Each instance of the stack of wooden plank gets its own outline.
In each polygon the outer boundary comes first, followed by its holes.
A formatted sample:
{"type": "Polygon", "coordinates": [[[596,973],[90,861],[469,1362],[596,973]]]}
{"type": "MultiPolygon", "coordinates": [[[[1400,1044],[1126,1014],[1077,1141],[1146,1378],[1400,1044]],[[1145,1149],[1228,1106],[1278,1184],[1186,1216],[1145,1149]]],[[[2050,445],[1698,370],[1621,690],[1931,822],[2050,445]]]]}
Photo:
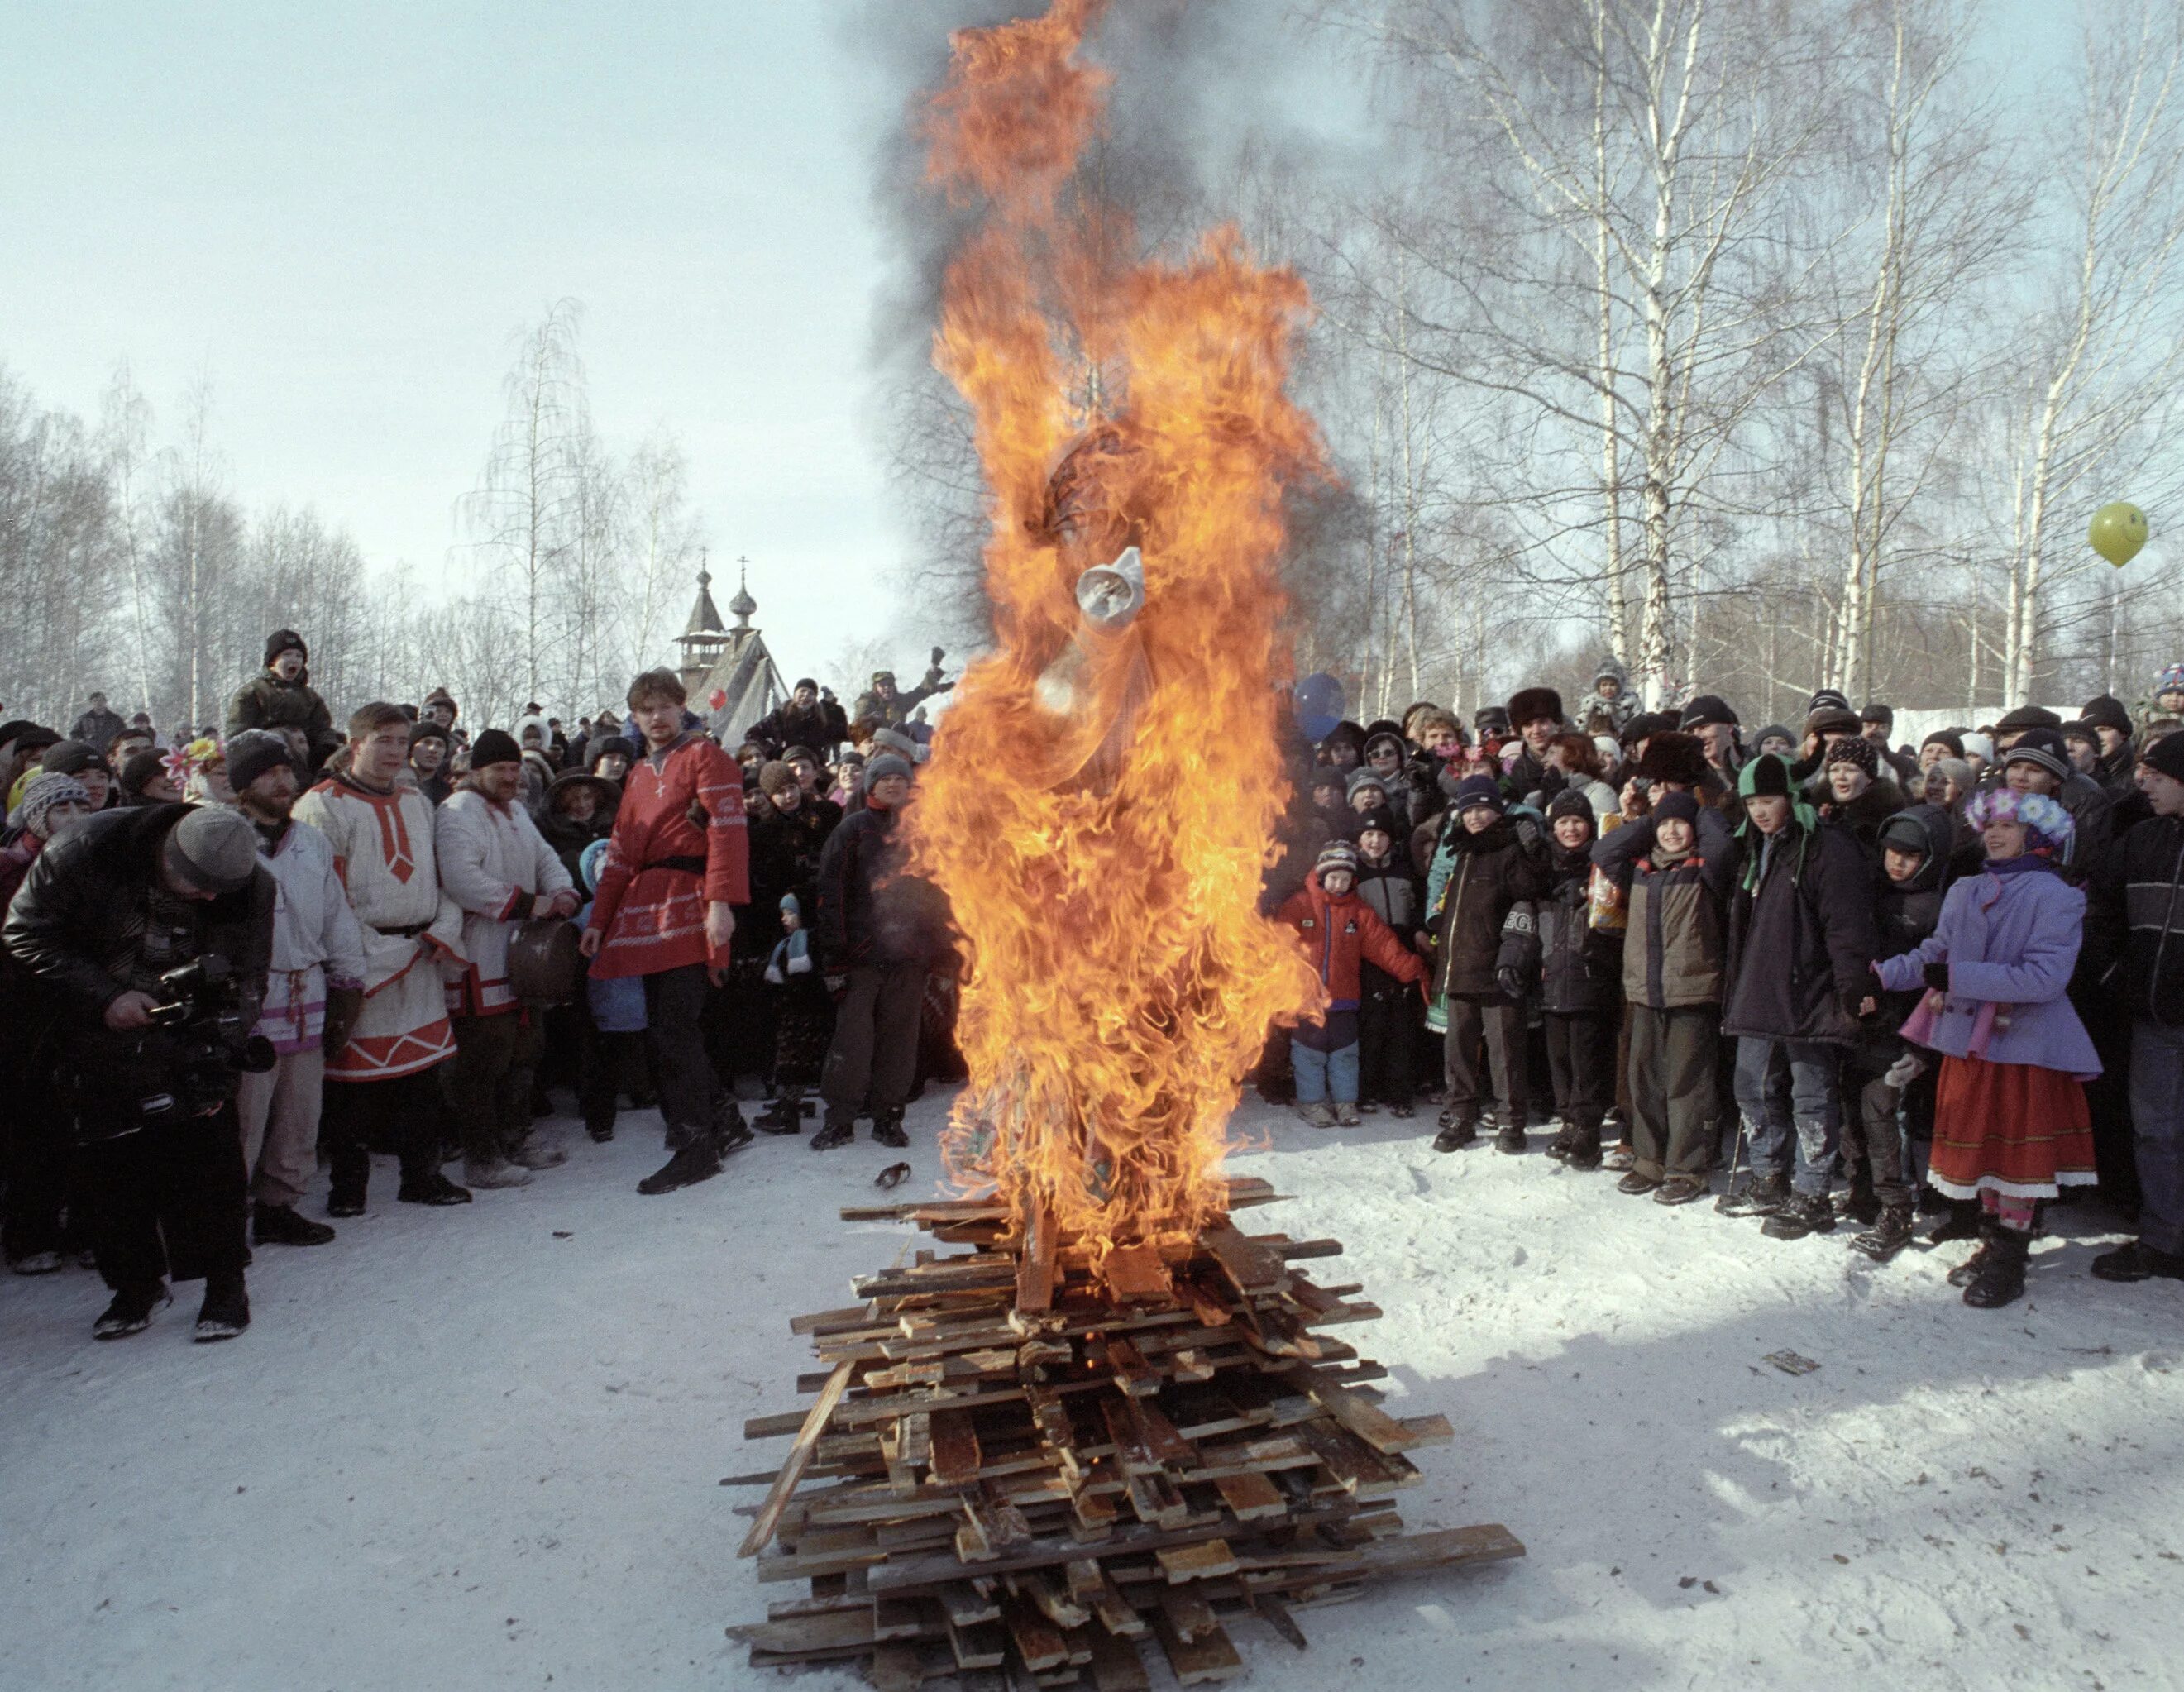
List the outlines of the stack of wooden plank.
{"type": "MultiPolygon", "coordinates": [[[[1442,1416],[1391,1416],[1371,1383],[1386,1372],[1326,1331],[1378,1316],[1355,1286],[1316,1286],[1295,1265],[1340,1255],[1340,1244],[1242,1233],[1226,1216],[1194,1237],[1094,1254],[1013,1219],[1005,1203],[970,1199],[844,1210],[844,1220],[907,1219],[959,1252],[917,1251],[913,1261],[854,1283],[861,1305],[795,1318],[826,1367],[800,1382],[817,1397],[809,1411],[751,1420],[747,1438],[794,1437],[781,1469],[728,1480],[768,1488],[743,1548],[763,1581],[808,1582],[808,1595],[771,1605],[766,1622],[731,1628],[757,1665],[854,1661],[880,1688],[1082,1686],[1112,1692],[1149,1685],[1142,1649],[1156,1648],[1184,1685],[1241,1673],[1229,1627],[1253,1617],[1301,1649],[1292,1609],[1351,1597],[1370,1583],[1423,1569],[1522,1556],[1524,1548],[1499,1525],[1406,1534],[1394,1494],[1420,1478],[1407,1453],[1452,1438],[1442,1416]]],[[[1230,1181],[1231,1212],[1274,1200],[1264,1181],[1230,1181]]]]}

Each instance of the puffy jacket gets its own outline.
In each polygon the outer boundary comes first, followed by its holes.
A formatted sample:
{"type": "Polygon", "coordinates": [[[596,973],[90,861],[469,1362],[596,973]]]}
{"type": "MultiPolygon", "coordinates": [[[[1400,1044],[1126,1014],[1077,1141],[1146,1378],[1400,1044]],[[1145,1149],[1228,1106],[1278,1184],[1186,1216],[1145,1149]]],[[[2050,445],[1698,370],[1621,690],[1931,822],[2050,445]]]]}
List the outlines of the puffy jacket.
{"type": "Polygon", "coordinates": [[[1873,865],[1854,836],[1833,824],[1820,823],[1802,805],[1771,843],[1748,822],[1738,832],[1738,876],[1730,901],[1723,1031],[1730,1035],[1849,1044],[1858,1037],[1855,1005],[1871,992],[1875,951],[1873,865]]]}
{"type": "Polygon", "coordinates": [[[1613,830],[1591,849],[1594,865],[1629,892],[1623,955],[1623,990],[1627,1001],[1659,1010],[1719,1003],[1724,978],[1725,898],[1736,853],[1727,828],[1716,811],[1701,810],[1693,850],[1681,860],[1655,861],[1656,820],[1647,817],[1613,830]]]}
{"type": "Polygon", "coordinates": [[[2137,824],[2100,857],[2091,885],[2100,914],[2128,927],[2116,985],[2128,1014],[2166,1026],[2184,1025],[2184,818],[2156,816],[2137,824]]]}
{"type": "Polygon", "coordinates": [[[1554,883],[1548,892],[1527,904],[1513,907],[1510,922],[1515,924],[1520,913],[1529,919],[1533,938],[1529,949],[1520,938],[1509,943],[1522,930],[1506,927],[1503,961],[1513,964],[1529,980],[1538,981],[1540,1008],[1557,1016],[1595,1014],[1613,1009],[1619,999],[1622,963],[1616,938],[1590,926],[1590,892],[1594,869],[1587,849],[1573,854],[1558,846],[1553,849],[1554,883]]]}
{"type": "Polygon", "coordinates": [[[344,743],[343,735],[334,728],[326,703],[309,684],[307,670],[291,682],[268,669],[247,682],[229,704],[226,726],[228,737],[249,728],[278,732],[287,727],[303,730],[309,748],[311,767],[315,770],[344,743]]]}
{"type": "Polygon", "coordinates": [[[1366,961],[1407,984],[1424,982],[1425,967],[1355,890],[1337,899],[1324,891],[1317,869],[1307,877],[1306,887],[1290,898],[1279,910],[1277,919],[1297,929],[1307,955],[1329,993],[1329,1010],[1356,1009],[1362,996],[1361,963],[1366,961]]]}
{"type": "MultiPolygon", "coordinates": [[[[1947,882],[1953,831],[1952,815],[1942,806],[1922,804],[1903,811],[1883,827],[1880,846],[1908,844],[1908,837],[1914,829],[1925,858],[1918,871],[1903,882],[1889,879],[1884,868],[1876,872],[1875,906],[1875,958],[1889,957],[1916,949],[1937,927],[1947,882]]],[[[1911,992],[1880,993],[1876,1015],[1861,1021],[1860,1033],[1864,1044],[1902,1045],[1896,1032],[1916,1007],[1919,993],[1911,992]]]]}
{"type": "Polygon", "coordinates": [[[1424,927],[1424,889],[1423,877],[1413,871],[1406,856],[1398,852],[1386,864],[1376,865],[1361,858],[1355,891],[1407,945],[1424,927]]]}
{"type": "Polygon", "coordinates": [[[1482,1002],[1501,1001],[1496,971],[1502,927],[1513,904],[1536,898],[1552,886],[1542,831],[1532,818],[1513,821],[1506,815],[1476,835],[1466,830],[1458,815],[1450,813],[1427,879],[1428,927],[1438,948],[1432,986],[1435,994],[1482,1002]]]}

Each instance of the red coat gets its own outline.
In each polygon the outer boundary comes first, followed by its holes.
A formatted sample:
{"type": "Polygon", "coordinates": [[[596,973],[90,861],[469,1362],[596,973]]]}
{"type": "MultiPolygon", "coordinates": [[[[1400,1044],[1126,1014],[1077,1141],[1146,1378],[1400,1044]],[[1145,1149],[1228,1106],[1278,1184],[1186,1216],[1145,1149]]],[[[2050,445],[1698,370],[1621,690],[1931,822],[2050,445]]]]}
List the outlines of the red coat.
{"type": "Polygon", "coordinates": [[[600,978],[644,976],[698,963],[727,966],[727,950],[709,955],[704,932],[705,907],[710,903],[749,904],[749,844],[741,770],[716,743],[691,732],[660,753],[646,754],[631,766],[601,869],[588,927],[605,935],[590,973],[600,978]],[[701,831],[693,811],[707,820],[701,831]]]}
{"type": "Polygon", "coordinates": [[[1330,997],[1329,1010],[1356,1009],[1361,999],[1360,961],[1365,959],[1397,979],[1417,985],[1426,978],[1425,966],[1354,890],[1336,899],[1323,890],[1317,869],[1307,878],[1306,884],[1280,907],[1279,919],[1296,927],[1330,997]]]}

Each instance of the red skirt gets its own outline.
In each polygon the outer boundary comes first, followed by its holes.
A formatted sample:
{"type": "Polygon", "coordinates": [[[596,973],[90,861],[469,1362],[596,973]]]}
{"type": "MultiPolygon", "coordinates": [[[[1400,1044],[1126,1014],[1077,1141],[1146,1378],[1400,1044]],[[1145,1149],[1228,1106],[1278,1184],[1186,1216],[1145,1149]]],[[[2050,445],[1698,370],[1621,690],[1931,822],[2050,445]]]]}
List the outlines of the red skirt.
{"type": "Polygon", "coordinates": [[[2007,1198],[2055,1198],[2061,1185],[2092,1184],[2097,1179],[2088,1110],[2081,1083],[2067,1073],[2036,1066],[1999,1063],[1974,1057],[1944,1056],[1938,1077],[1929,1180],[1936,1190],[1954,1199],[1975,1199],[1984,1188],[2007,1198]]]}

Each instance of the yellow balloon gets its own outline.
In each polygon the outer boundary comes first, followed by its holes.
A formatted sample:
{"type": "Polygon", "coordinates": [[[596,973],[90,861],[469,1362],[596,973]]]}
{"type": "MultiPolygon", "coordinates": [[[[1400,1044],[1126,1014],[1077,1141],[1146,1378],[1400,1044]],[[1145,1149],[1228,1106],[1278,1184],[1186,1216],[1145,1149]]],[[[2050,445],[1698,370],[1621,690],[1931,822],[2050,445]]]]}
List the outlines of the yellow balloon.
{"type": "Polygon", "coordinates": [[[2143,512],[2129,502],[2118,501],[2104,505],[2093,515],[2089,530],[2088,540],[2094,549],[2114,566],[2120,568],[2142,549],[2148,536],[2148,522],[2143,512]]]}

